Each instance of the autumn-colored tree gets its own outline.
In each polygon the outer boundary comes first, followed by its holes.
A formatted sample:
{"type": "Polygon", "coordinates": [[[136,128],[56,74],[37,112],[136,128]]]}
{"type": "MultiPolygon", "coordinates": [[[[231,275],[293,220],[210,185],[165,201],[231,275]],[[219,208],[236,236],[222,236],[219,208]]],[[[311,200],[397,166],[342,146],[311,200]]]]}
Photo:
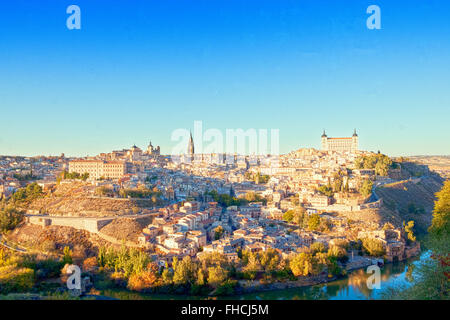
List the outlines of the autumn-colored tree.
{"type": "Polygon", "coordinates": [[[313,254],[315,254],[319,252],[324,252],[326,248],[325,249],[325,245],[321,242],[315,242],[311,244],[310,249],[313,254]]]}
{"type": "Polygon", "coordinates": [[[248,255],[248,260],[247,264],[244,268],[245,271],[248,271],[252,272],[256,271],[260,271],[262,268],[259,258],[258,253],[254,252],[249,252],[248,255]]]}
{"type": "Polygon", "coordinates": [[[228,277],[228,271],[219,266],[214,266],[216,267],[212,267],[208,268],[208,279],[207,277],[208,284],[213,285],[211,286],[216,286],[220,284],[225,281],[228,277]]]}
{"type": "Polygon", "coordinates": [[[97,257],[93,256],[95,257],[86,258],[83,262],[83,268],[82,266],[83,271],[87,272],[91,272],[95,270],[97,267],[98,266],[97,257]]]}
{"type": "Polygon", "coordinates": [[[197,272],[197,278],[196,283],[198,286],[202,286],[206,284],[205,276],[204,272],[202,268],[199,268],[197,272]]]}
{"type": "Polygon", "coordinates": [[[214,236],[215,240],[219,240],[222,236],[224,234],[224,230],[222,226],[219,225],[219,226],[214,229],[214,236]]]}
{"type": "Polygon", "coordinates": [[[417,241],[416,240],[416,236],[414,234],[414,221],[410,220],[405,226],[404,229],[407,235],[407,237],[408,241],[413,242],[417,241]]]}
{"type": "Polygon", "coordinates": [[[72,264],[72,255],[73,253],[69,246],[65,246],[63,250],[63,263],[66,264],[72,264]]]}
{"type": "Polygon", "coordinates": [[[291,259],[289,265],[292,272],[295,276],[306,276],[313,273],[313,266],[312,262],[313,258],[312,254],[303,252],[296,255],[295,255],[293,259],[291,259]]]}
{"type": "Polygon", "coordinates": [[[450,235],[450,180],[447,180],[441,190],[436,194],[437,199],[433,212],[432,226],[428,230],[436,237],[446,236],[450,235]]]}
{"type": "Polygon", "coordinates": [[[154,284],[155,284],[157,280],[157,276],[154,272],[150,270],[147,270],[142,272],[134,274],[131,275],[128,280],[128,286],[127,286],[130,290],[139,291],[143,291],[152,288],[154,284]]]}
{"type": "Polygon", "coordinates": [[[329,257],[334,257],[338,260],[344,262],[348,260],[347,252],[344,248],[335,245],[330,247],[328,251],[327,254],[329,257]]]}

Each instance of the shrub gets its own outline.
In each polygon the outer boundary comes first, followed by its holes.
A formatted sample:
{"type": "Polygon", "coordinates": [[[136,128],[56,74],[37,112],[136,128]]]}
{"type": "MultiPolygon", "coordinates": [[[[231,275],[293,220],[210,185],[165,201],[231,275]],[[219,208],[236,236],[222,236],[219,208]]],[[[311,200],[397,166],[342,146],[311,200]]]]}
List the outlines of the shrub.
{"type": "Polygon", "coordinates": [[[228,280],[218,286],[215,292],[216,295],[232,295],[234,292],[237,285],[237,281],[235,280],[228,280]]]}
{"type": "Polygon", "coordinates": [[[143,272],[131,275],[128,280],[128,285],[127,287],[131,290],[140,291],[144,291],[152,288],[156,282],[157,281],[157,277],[154,272],[150,271],[143,271],[143,272]]]}
{"type": "Polygon", "coordinates": [[[324,252],[325,250],[325,245],[321,242],[314,242],[310,247],[312,253],[314,254],[318,252],[324,252]]]}
{"type": "Polygon", "coordinates": [[[12,292],[25,292],[29,290],[33,287],[34,283],[34,270],[29,268],[21,268],[16,265],[8,265],[10,266],[0,267],[0,292],[6,294],[12,292]]]}
{"type": "Polygon", "coordinates": [[[0,231],[4,232],[10,230],[14,229],[21,222],[22,222],[24,216],[23,212],[21,212],[12,207],[8,207],[3,210],[0,210],[0,231]]]}
{"type": "Polygon", "coordinates": [[[91,258],[86,258],[83,262],[83,271],[88,272],[94,271],[98,266],[97,259],[96,257],[89,257],[91,258]]]}
{"type": "Polygon", "coordinates": [[[384,249],[382,241],[377,239],[365,238],[366,239],[362,239],[362,246],[366,253],[367,253],[371,256],[381,256],[385,254],[385,249],[384,249]]]}

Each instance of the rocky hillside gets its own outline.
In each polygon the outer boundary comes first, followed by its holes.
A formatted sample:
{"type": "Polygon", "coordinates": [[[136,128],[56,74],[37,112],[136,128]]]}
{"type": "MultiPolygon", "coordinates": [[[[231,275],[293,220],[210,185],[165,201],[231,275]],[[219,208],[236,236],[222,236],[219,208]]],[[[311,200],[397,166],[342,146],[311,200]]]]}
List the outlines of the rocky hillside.
{"type": "Polygon", "coordinates": [[[113,237],[118,240],[125,240],[137,243],[138,241],[138,237],[142,231],[142,229],[152,222],[152,217],[147,217],[138,219],[130,218],[119,218],[115,219],[100,230],[100,232],[109,236],[113,237]]]}
{"type": "Polygon", "coordinates": [[[7,235],[7,239],[13,243],[17,243],[26,248],[32,252],[57,252],[61,253],[65,246],[69,246],[73,251],[74,255],[74,259],[82,259],[86,257],[94,255],[98,251],[98,247],[106,245],[110,245],[108,242],[93,234],[86,231],[78,230],[70,227],[52,226],[44,227],[35,225],[23,224],[15,229],[7,235]]]}
{"type": "Polygon", "coordinates": [[[440,177],[436,175],[428,175],[423,177],[414,179],[401,181],[379,187],[376,191],[379,197],[383,198],[384,204],[380,211],[380,216],[388,218],[397,224],[401,225],[402,221],[414,220],[416,223],[416,230],[423,233],[425,233],[431,222],[435,198],[435,193],[441,189],[444,180],[440,177]]]}

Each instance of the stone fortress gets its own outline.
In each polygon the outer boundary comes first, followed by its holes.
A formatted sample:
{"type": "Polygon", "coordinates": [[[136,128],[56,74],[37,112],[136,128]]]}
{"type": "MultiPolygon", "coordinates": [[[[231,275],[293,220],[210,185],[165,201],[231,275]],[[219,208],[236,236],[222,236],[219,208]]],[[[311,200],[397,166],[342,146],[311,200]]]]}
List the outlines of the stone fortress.
{"type": "Polygon", "coordinates": [[[321,141],[322,151],[326,151],[347,152],[354,153],[358,150],[358,136],[355,129],[352,137],[333,138],[326,136],[325,129],[321,137],[321,141]]]}

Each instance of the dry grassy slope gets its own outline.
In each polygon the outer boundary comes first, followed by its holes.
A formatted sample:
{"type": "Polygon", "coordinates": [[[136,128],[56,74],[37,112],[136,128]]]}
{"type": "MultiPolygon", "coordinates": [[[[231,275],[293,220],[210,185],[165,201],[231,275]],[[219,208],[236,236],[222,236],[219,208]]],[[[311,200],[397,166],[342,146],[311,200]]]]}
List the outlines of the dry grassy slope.
{"type": "Polygon", "coordinates": [[[98,247],[110,244],[97,236],[86,231],[78,230],[70,227],[52,226],[45,227],[34,225],[23,224],[15,229],[7,235],[8,239],[31,249],[48,251],[47,250],[53,247],[61,252],[65,246],[69,246],[74,252],[76,256],[79,255],[89,256],[97,252],[98,247]]]}
{"type": "Polygon", "coordinates": [[[116,238],[118,240],[126,240],[134,242],[138,242],[138,237],[144,227],[151,223],[153,217],[135,218],[119,218],[115,219],[100,230],[100,232],[112,237],[116,238]]]}
{"type": "Polygon", "coordinates": [[[420,182],[416,183],[409,181],[404,181],[377,188],[377,194],[383,199],[384,203],[383,207],[379,210],[380,216],[390,220],[394,220],[395,224],[399,225],[404,221],[414,220],[416,223],[416,230],[420,232],[425,232],[431,222],[435,198],[435,193],[441,189],[443,183],[443,179],[434,175],[421,177],[420,182]],[[421,214],[408,212],[408,206],[412,203],[417,207],[424,207],[425,213],[421,214]]]}
{"type": "Polygon", "coordinates": [[[107,198],[98,198],[92,196],[95,187],[85,183],[78,182],[70,184],[64,184],[58,185],[53,193],[47,195],[43,198],[36,199],[32,203],[28,205],[28,209],[35,210],[53,215],[88,216],[116,216],[132,214],[134,208],[142,209],[149,208],[153,205],[151,200],[142,199],[142,200],[121,199],[107,198]]]}

